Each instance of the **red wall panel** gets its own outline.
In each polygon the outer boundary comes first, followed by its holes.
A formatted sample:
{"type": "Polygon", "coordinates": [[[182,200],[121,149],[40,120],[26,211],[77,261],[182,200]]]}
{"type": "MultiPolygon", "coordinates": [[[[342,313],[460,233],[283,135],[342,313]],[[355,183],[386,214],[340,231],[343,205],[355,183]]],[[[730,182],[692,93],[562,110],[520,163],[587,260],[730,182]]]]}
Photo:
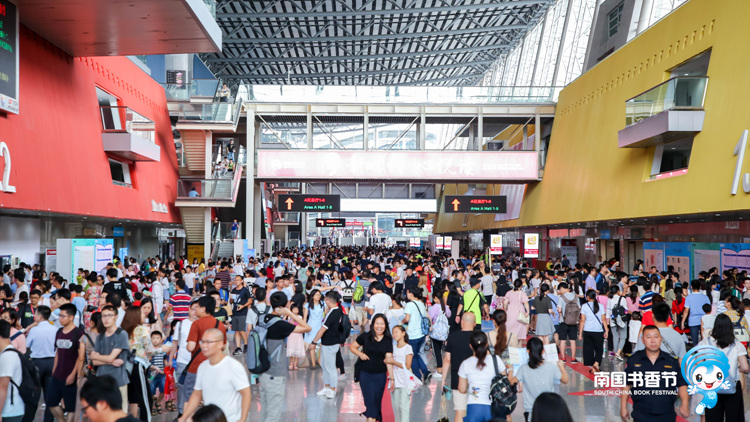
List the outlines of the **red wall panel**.
{"type": "MultiPolygon", "coordinates": [[[[179,213],[174,206],[178,173],[174,142],[163,88],[125,57],[76,58],[69,56],[27,28],[22,27],[20,41],[20,115],[0,113],[0,140],[8,145],[12,159],[10,181],[16,188],[16,193],[0,192],[0,208],[17,209],[162,222],[180,222],[179,213]],[[97,86],[120,98],[122,104],[156,122],[156,141],[161,150],[160,162],[137,162],[131,165],[134,188],[113,185],[107,155],[103,150],[101,134],[102,128],[96,93],[97,86]],[[151,200],[168,205],[168,214],[152,212],[151,200]]],[[[5,165],[0,158],[0,175],[5,165]]]]}

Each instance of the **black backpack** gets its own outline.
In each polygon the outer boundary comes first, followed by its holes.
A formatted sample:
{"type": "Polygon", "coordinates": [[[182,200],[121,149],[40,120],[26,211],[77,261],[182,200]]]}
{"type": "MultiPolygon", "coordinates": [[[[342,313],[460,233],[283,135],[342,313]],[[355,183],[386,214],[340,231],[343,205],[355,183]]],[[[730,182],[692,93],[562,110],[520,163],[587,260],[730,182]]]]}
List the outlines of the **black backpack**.
{"type": "Polygon", "coordinates": [[[352,327],[351,322],[348,316],[342,312],[342,315],[339,326],[339,344],[344,344],[347,340],[351,333],[352,327]]]}
{"type": "Polygon", "coordinates": [[[491,359],[493,363],[495,374],[491,382],[490,394],[491,404],[491,412],[493,417],[499,417],[509,415],[514,411],[517,401],[517,387],[511,384],[507,376],[500,373],[496,359],[499,357],[492,355],[486,356],[491,359]]]}
{"type": "Polygon", "coordinates": [[[41,383],[39,373],[37,367],[32,363],[31,359],[14,348],[3,350],[3,353],[7,351],[12,351],[18,354],[21,363],[22,371],[22,380],[19,386],[12,379],[10,380],[11,386],[9,392],[11,395],[11,404],[13,404],[13,388],[17,388],[24,403],[25,413],[22,422],[29,422],[33,421],[35,416],[41,394],[41,383]]]}

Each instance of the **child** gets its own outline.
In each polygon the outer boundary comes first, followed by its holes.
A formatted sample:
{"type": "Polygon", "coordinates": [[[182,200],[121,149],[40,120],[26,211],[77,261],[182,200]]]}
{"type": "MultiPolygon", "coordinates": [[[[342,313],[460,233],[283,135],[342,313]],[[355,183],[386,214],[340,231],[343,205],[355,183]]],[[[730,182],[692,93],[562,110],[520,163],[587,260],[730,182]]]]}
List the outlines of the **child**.
{"type": "MultiPolygon", "coordinates": [[[[305,348],[303,334],[301,333],[293,333],[288,337],[287,344],[287,356],[289,359],[289,370],[297,370],[299,359],[305,359],[305,348]]],[[[290,310],[297,315],[301,315],[300,308],[297,304],[292,304],[290,310]]],[[[296,325],[298,324],[293,320],[289,318],[289,321],[296,325]]]]}
{"type": "MultiPolygon", "coordinates": [[[[163,396],[165,387],[165,361],[167,358],[167,354],[162,350],[163,334],[159,331],[154,331],[151,335],[151,339],[154,350],[151,359],[150,389],[153,396],[153,407],[151,411],[153,415],[162,413],[162,409],[160,404],[161,400],[161,396],[163,396]],[[160,392],[158,397],[157,394],[157,390],[160,392]]],[[[166,364],[172,364],[170,362],[166,364]]]]}
{"type": "Polygon", "coordinates": [[[636,345],[638,341],[638,335],[640,331],[642,325],[641,320],[641,313],[638,311],[631,313],[631,320],[629,324],[629,333],[628,340],[632,346],[632,350],[635,350],[636,345]]]}
{"type": "Polygon", "coordinates": [[[394,327],[401,324],[401,322],[405,316],[405,312],[402,303],[401,296],[393,294],[392,297],[392,305],[390,309],[386,311],[386,318],[387,316],[389,326],[394,327]]]}
{"type": "Polygon", "coordinates": [[[715,320],[717,315],[711,315],[712,307],[710,304],[705,304],[701,307],[705,313],[705,315],[701,317],[701,330],[702,338],[704,339],[709,337],[714,325],[715,320]]]}
{"type": "Polygon", "coordinates": [[[385,363],[394,365],[394,382],[395,388],[391,394],[395,420],[397,422],[408,422],[410,409],[410,395],[412,390],[406,385],[410,377],[414,377],[410,370],[413,356],[413,352],[412,348],[408,343],[408,338],[405,328],[401,325],[396,325],[392,330],[393,339],[397,343],[393,350],[393,354],[391,359],[386,359],[385,363]]]}

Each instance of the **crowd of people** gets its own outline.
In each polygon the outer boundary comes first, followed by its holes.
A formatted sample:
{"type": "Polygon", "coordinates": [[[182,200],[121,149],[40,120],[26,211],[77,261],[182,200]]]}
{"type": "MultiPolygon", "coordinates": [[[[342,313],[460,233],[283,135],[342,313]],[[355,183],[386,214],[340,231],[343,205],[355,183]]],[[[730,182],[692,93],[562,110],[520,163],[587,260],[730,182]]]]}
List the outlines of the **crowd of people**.
{"type": "MultiPolygon", "coordinates": [[[[518,256],[461,255],[459,259],[421,249],[348,247],[289,249],[244,261],[240,256],[212,262],[149,258],[138,264],[134,258],[117,259],[97,272],[81,268],[73,280],[22,263],[16,270],[6,266],[0,288],[0,414],[3,421],[28,422],[37,413],[38,403],[29,404],[28,377],[33,377],[41,387],[44,421],[72,422],[77,408],[92,421],[150,421],[153,415],[176,411],[179,421],[246,421],[251,407],[251,385],[259,384],[261,421],[281,421],[287,392],[286,382],[292,372],[320,368],[323,388],[316,393],[322,401],[336,398],[346,377],[345,355],[355,360],[353,378],[360,385],[367,422],[382,421],[386,409],[398,422],[409,421],[412,393],[435,381],[444,400],[452,400],[456,421],[475,422],[510,420],[517,400],[521,398],[526,421],[573,421],[563,399],[555,393],[555,384],[568,382],[570,365],[581,365],[598,374],[605,359],[627,371],[677,369],[689,348],[702,344],[718,347],[730,359],[732,379],[738,383],[732,394],[720,394],[717,405],[705,411],[705,421],[744,420],[743,396],[746,379],[750,281],[745,272],[710,269],[687,283],[672,269],[645,268],[640,260],[628,273],[614,260],[587,265],[573,264],[565,257],[535,266],[518,256]],[[391,410],[383,408],[385,394],[390,394],[391,410]]],[[[658,387],[675,390],[673,395],[632,394],[633,390],[657,387],[629,384],[620,404],[622,420],[673,420],[677,413],[689,416],[687,386],[679,371],[675,384],[658,387]]]]}

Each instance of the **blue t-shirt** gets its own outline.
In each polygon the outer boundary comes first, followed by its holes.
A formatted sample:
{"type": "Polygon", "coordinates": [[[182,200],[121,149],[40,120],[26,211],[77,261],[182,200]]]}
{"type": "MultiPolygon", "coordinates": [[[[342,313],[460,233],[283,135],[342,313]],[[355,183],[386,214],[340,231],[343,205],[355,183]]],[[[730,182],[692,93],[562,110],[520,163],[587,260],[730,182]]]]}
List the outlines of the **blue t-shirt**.
{"type": "Polygon", "coordinates": [[[685,299],[685,308],[689,308],[689,312],[688,323],[689,326],[700,326],[701,321],[701,317],[705,315],[705,313],[702,308],[704,304],[711,304],[707,296],[701,293],[694,293],[688,295],[685,299]]]}

